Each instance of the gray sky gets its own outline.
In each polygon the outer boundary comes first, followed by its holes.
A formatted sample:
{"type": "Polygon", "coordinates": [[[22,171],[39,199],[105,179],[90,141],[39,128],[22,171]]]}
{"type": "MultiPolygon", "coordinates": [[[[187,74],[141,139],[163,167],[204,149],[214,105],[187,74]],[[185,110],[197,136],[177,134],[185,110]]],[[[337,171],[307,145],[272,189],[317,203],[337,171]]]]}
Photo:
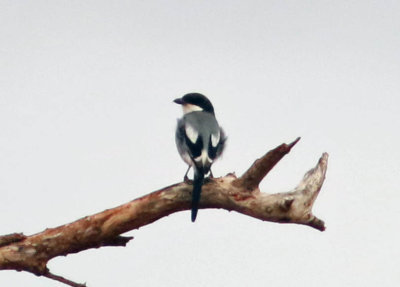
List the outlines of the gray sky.
{"type": "MultiPolygon", "coordinates": [[[[102,248],[52,260],[49,265],[53,272],[93,287],[120,286],[394,286],[400,282],[399,190],[400,102],[400,1],[9,1],[0,0],[0,233],[22,232],[32,234],[118,205],[165,186],[182,180],[186,167],[177,154],[174,138],[176,120],[182,112],[171,100],[191,91],[202,92],[212,100],[219,121],[228,134],[229,140],[224,157],[212,168],[216,177],[234,171],[240,175],[258,157],[283,142],[290,142],[300,135],[303,139],[270,174],[261,186],[266,193],[292,190],[325,150],[330,154],[327,178],[313,212],[325,221],[328,229],[322,233],[303,226],[268,223],[225,210],[200,210],[196,224],[191,224],[189,212],[176,213],[149,226],[130,232],[136,238],[125,248],[102,248]]],[[[57,282],[14,271],[0,271],[0,286],[61,286],[57,282]]]]}

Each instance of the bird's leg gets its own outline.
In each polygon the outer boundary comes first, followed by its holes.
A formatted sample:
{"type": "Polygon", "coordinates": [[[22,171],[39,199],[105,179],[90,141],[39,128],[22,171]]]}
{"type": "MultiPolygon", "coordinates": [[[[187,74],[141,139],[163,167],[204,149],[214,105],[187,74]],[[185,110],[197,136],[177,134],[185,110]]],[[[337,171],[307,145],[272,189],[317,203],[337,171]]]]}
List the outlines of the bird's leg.
{"type": "Polygon", "coordinates": [[[187,175],[191,167],[190,164],[184,176],[184,181],[185,183],[189,183],[190,181],[187,175]]]}
{"type": "Polygon", "coordinates": [[[211,169],[209,171],[209,175],[206,179],[205,177],[205,183],[207,183],[211,181],[213,179],[214,179],[211,169]]]}

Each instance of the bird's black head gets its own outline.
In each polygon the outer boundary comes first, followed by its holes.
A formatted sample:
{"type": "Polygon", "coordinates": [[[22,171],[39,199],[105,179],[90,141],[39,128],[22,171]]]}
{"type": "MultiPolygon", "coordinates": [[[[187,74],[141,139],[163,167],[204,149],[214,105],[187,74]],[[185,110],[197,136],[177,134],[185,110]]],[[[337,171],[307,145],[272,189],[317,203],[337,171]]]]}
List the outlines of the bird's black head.
{"type": "MultiPolygon", "coordinates": [[[[213,106],[208,98],[203,95],[199,93],[189,93],[180,98],[174,100],[175,103],[180,104],[184,106],[194,106],[200,108],[199,110],[200,110],[214,114],[214,110],[213,106]]],[[[194,112],[197,109],[193,109],[194,112]]]]}

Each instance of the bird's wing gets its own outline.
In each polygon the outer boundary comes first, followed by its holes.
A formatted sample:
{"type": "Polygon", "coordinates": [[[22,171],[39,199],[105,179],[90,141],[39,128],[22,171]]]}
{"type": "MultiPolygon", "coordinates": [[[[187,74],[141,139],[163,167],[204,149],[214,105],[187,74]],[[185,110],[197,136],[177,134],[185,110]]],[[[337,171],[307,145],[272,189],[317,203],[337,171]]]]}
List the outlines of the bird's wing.
{"type": "Polygon", "coordinates": [[[217,146],[216,155],[216,157],[220,157],[223,152],[224,151],[227,139],[227,138],[223,129],[221,127],[219,128],[220,134],[220,140],[217,146]]]}
{"type": "Polygon", "coordinates": [[[220,128],[219,128],[218,132],[210,134],[210,143],[208,147],[208,152],[210,159],[214,160],[215,159],[221,155],[224,149],[225,145],[226,139],[224,131],[220,128]]]}
{"type": "Polygon", "coordinates": [[[195,157],[196,158],[201,155],[201,153],[203,146],[203,142],[196,129],[192,126],[183,120],[179,120],[178,123],[177,131],[176,135],[176,139],[180,146],[184,148],[183,152],[188,153],[193,162],[195,157]]]}

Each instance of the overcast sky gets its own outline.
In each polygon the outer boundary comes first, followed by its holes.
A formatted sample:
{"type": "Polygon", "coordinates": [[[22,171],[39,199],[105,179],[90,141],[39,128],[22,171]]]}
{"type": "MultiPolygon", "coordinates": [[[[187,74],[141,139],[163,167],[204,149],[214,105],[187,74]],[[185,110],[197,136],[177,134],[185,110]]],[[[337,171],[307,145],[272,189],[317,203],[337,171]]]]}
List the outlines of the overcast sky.
{"type": "MultiPolygon", "coordinates": [[[[136,238],[125,248],[102,248],[52,260],[49,265],[51,271],[78,282],[87,282],[89,287],[127,286],[397,286],[400,281],[399,219],[400,137],[400,1],[62,1],[0,1],[0,234],[15,232],[33,234],[124,203],[165,186],[182,180],[186,167],[176,151],[174,136],[176,119],[181,116],[181,109],[171,100],[193,91],[204,93],[213,102],[218,120],[229,136],[225,156],[212,168],[216,177],[230,172],[243,173],[255,159],[283,142],[290,142],[299,136],[303,138],[261,184],[262,191],[272,193],[292,190],[325,151],[330,155],[326,181],[314,207],[314,213],[326,222],[327,230],[321,233],[308,227],[264,222],[239,214],[222,210],[200,210],[196,222],[191,224],[189,211],[175,213],[148,226],[128,233],[136,238]]],[[[57,287],[59,283],[24,272],[0,271],[0,286],[57,287]]]]}

